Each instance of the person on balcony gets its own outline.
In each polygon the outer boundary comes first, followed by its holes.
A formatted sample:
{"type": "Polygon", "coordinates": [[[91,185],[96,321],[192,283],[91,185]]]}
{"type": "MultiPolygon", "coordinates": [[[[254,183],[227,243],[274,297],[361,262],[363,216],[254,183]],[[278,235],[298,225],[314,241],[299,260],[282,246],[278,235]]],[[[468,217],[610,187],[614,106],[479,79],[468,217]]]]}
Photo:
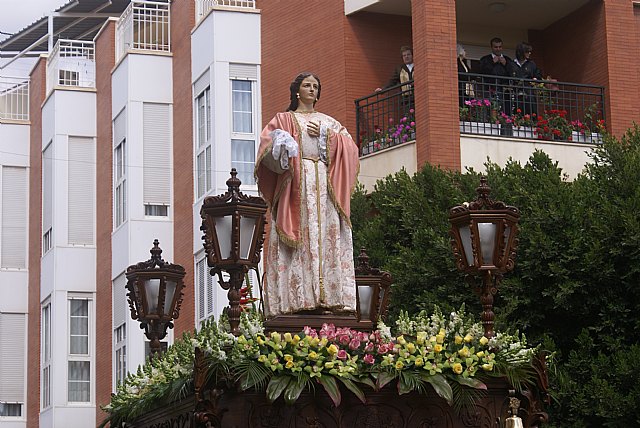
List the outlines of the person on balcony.
{"type": "MultiPolygon", "coordinates": [[[[526,42],[521,42],[516,47],[516,58],[509,65],[509,74],[516,79],[543,80],[543,73],[531,59],[531,55],[533,50],[532,46],[526,42]]],[[[528,82],[520,80],[514,80],[514,96],[516,109],[520,109],[522,114],[528,114],[537,113],[537,105],[536,92],[532,87],[534,82],[528,82]]]]}
{"type": "Polygon", "coordinates": [[[271,215],[270,228],[266,247],[264,294],[266,315],[270,318],[281,314],[302,313],[355,313],[356,293],[350,213],[350,198],[354,189],[359,168],[358,148],[345,128],[336,119],[315,110],[316,102],[320,99],[321,89],[320,79],[314,74],[306,72],[298,75],[290,86],[290,104],[286,111],[277,114],[262,131],[255,171],[259,191],[268,203],[271,215]]]}
{"type": "Polygon", "coordinates": [[[498,37],[494,37],[490,42],[492,52],[484,56],[480,59],[480,72],[485,75],[497,77],[493,78],[484,78],[484,96],[494,100],[501,105],[503,113],[511,115],[511,99],[512,93],[508,82],[510,63],[513,61],[509,57],[503,54],[503,41],[498,37]]]}
{"type": "Polygon", "coordinates": [[[413,84],[404,84],[413,80],[413,73],[414,69],[413,56],[413,49],[409,46],[403,46],[400,48],[403,64],[397,67],[387,84],[381,88],[379,87],[374,90],[377,92],[402,84],[402,102],[404,113],[413,108],[414,107],[413,84]]]}
{"type": "MultiPolygon", "coordinates": [[[[475,82],[468,76],[458,74],[459,86],[459,107],[465,107],[465,101],[475,98],[475,82]]],[[[470,67],[466,56],[466,52],[464,48],[461,44],[457,44],[457,65],[458,73],[470,73],[470,67]]]]}

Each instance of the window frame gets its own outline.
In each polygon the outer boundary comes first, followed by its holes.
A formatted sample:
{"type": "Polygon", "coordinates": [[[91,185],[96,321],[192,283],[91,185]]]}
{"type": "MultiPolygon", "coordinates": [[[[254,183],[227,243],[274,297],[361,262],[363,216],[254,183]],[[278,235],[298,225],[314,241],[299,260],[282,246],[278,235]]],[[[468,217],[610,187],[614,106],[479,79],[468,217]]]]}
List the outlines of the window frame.
{"type": "Polygon", "coordinates": [[[118,228],[127,221],[127,185],[126,162],[127,156],[126,151],[127,145],[125,136],[114,146],[114,170],[113,174],[114,180],[113,194],[114,218],[114,229],[118,228]]]}
{"type": "Polygon", "coordinates": [[[194,115],[195,125],[195,165],[196,169],[195,186],[195,194],[196,200],[201,199],[211,191],[212,187],[212,155],[211,102],[211,87],[209,85],[197,94],[194,100],[194,107],[196,114],[194,115]]]}
{"type": "Polygon", "coordinates": [[[40,407],[42,411],[52,406],[51,393],[51,330],[52,308],[50,299],[47,299],[41,306],[41,382],[40,407]]]}
{"type": "Polygon", "coordinates": [[[94,379],[93,372],[94,368],[93,355],[93,324],[94,320],[93,309],[93,299],[90,295],[78,293],[79,294],[68,294],[67,299],[67,364],[66,383],[67,387],[66,402],[70,405],[92,405],[94,398],[94,379]],[[71,324],[72,316],[71,309],[73,301],[84,301],[87,305],[86,325],[87,331],[87,353],[72,353],[71,346],[71,324]],[[88,401],[75,401],[70,399],[70,385],[72,381],[70,377],[70,369],[71,363],[84,363],[88,364],[88,368],[89,376],[88,380],[82,380],[74,379],[73,382],[88,384],[88,401]]]}
{"type": "Polygon", "coordinates": [[[230,77],[230,124],[231,136],[230,159],[231,168],[235,168],[238,172],[238,177],[244,186],[255,186],[256,184],[253,174],[253,165],[255,165],[257,137],[257,88],[257,81],[249,78],[230,77]],[[236,141],[253,141],[252,160],[246,161],[242,161],[234,159],[234,145],[236,141]],[[237,92],[244,93],[249,93],[251,97],[250,105],[252,110],[249,112],[242,110],[236,109],[234,94],[237,92]],[[249,113],[251,116],[250,122],[251,128],[250,132],[242,131],[236,131],[236,113],[249,113]],[[249,83],[250,89],[249,91],[242,89],[234,89],[235,82],[249,83]],[[238,168],[243,164],[246,168],[238,168]]]}
{"type": "Polygon", "coordinates": [[[125,381],[127,374],[127,322],[125,321],[114,329],[113,337],[114,343],[114,385],[116,386],[125,381]]]}

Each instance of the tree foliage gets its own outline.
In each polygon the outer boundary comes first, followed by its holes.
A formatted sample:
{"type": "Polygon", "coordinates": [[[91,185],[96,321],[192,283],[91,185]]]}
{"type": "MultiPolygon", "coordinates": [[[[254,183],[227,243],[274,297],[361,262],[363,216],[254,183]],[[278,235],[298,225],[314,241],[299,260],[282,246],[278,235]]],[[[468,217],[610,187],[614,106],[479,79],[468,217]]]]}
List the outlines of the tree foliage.
{"type": "MultiPolygon", "coordinates": [[[[617,422],[640,423],[637,406],[629,405],[627,396],[639,399],[637,382],[626,380],[628,366],[639,359],[640,308],[640,129],[636,126],[619,140],[609,138],[591,153],[592,161],[575,181],[568,181],[557,164],[542,152],[535,152],[524,166],[511,160],[503,168],[488,162],[486,170],[492,198],[518,207],[521,212],[519,243],[515,270],[506,276],[495,299],[496,323],[524,331],[530,339],[544,343],[557,353],[552,382],[559,400],[553,410],[553,426],[620,426],[617,422]]],[[[393,317],[401,310],[415,313],[436,303],[444,309],[454,308],[464,303],[472,310],[480,312],[479,299],[472,293],[455,267],[449,242],[448,212],[451,207],[475,199],[479,176],[474,170],[462,173],[445,171],[428,165],[411,177],[403,171],[379,181],[374,192],[367,194],[361,189],[354,194],[352,218],[356,248],[365,247],[373,265],[388,271],[395,277],[390,313],[393,317]]]]}

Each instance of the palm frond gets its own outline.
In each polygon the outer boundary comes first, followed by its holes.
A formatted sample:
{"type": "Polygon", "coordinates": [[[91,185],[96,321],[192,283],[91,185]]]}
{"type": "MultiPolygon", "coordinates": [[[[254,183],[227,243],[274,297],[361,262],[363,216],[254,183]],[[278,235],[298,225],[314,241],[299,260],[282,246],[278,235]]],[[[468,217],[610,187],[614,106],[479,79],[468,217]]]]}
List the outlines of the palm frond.
{"type": "Polygon", "coordinates": [[[236,379],[240,382],[240,387],[243,391],[254,387],[257,390],[264,390],[272,374],[270,370],[261,363],[260,363],[255,360],[244,360],[236,365],[235,368],[236,379]]]}

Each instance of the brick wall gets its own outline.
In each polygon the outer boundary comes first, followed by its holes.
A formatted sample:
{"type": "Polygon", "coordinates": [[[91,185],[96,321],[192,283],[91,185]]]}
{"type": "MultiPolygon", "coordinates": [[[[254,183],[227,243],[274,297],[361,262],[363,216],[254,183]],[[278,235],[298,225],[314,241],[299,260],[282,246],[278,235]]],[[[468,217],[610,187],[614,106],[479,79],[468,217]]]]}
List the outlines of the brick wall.
{"type": "Polygon", "coordinates": [[[29,280],[28,307],[28,328],[27,379],[27,401],[26,406],[27,428],[34,428],[39,426],[40,393],[40,279],[41,240],[42,182],[41,168],[42,152],[42,117],[41,106],[45,99],[46,83],[46,59],[41,57],[31,73],[29,100],[30,127],[29,210],[29,223],[28,276],[29,280]]]}
{"type": "Polygon", "coordinates": [[[112,84],[111,71],[115,63],[115,21],[109,21],[96,40],[96,110],[97,116],[96,175],[96,329],[98,340],[96,340],[96,426],[108,415],[100,410],[100,406],[108,404],[112,390],[112,336],[113,332],[112,311],[112,275],[111,262],[112,258],[111,235],[113,227],[112,186],[113,181],[112,172],[113,159],[112,140],[112,84]]]}
{"type": "Polygon", "coordinates": [[[416,121],[416,140],[417,160],[419,168],[427,162],[449,169],[460,169],[460,142],[458,118],[457,73],[456,58],[453,54],[456,50],[456,27],[455,2],[448,0],[434,0],[426,2],[412,2],[412,11],[414,59],[416,70],[414,74],[415,86],[416,121]]]}
{"type": "Polygon", "coordinates": [[[184,296],[179,318],[175,322],[174,338],[180,337],[183,331],[193,330],[195,317],[194,268],[193,253],[193,222],[192,218],[193,202],[193,137],[192,133],[193,119],[193,105],[191,83],[191,34],[195,21],[195,5],[193,1],[185,0],[176,0],[172,3],[171,14],[171,26],[173,62],[173,176],[174,194],[174,259],[170,262],[182,265],[186,269],[184,296]]]}

